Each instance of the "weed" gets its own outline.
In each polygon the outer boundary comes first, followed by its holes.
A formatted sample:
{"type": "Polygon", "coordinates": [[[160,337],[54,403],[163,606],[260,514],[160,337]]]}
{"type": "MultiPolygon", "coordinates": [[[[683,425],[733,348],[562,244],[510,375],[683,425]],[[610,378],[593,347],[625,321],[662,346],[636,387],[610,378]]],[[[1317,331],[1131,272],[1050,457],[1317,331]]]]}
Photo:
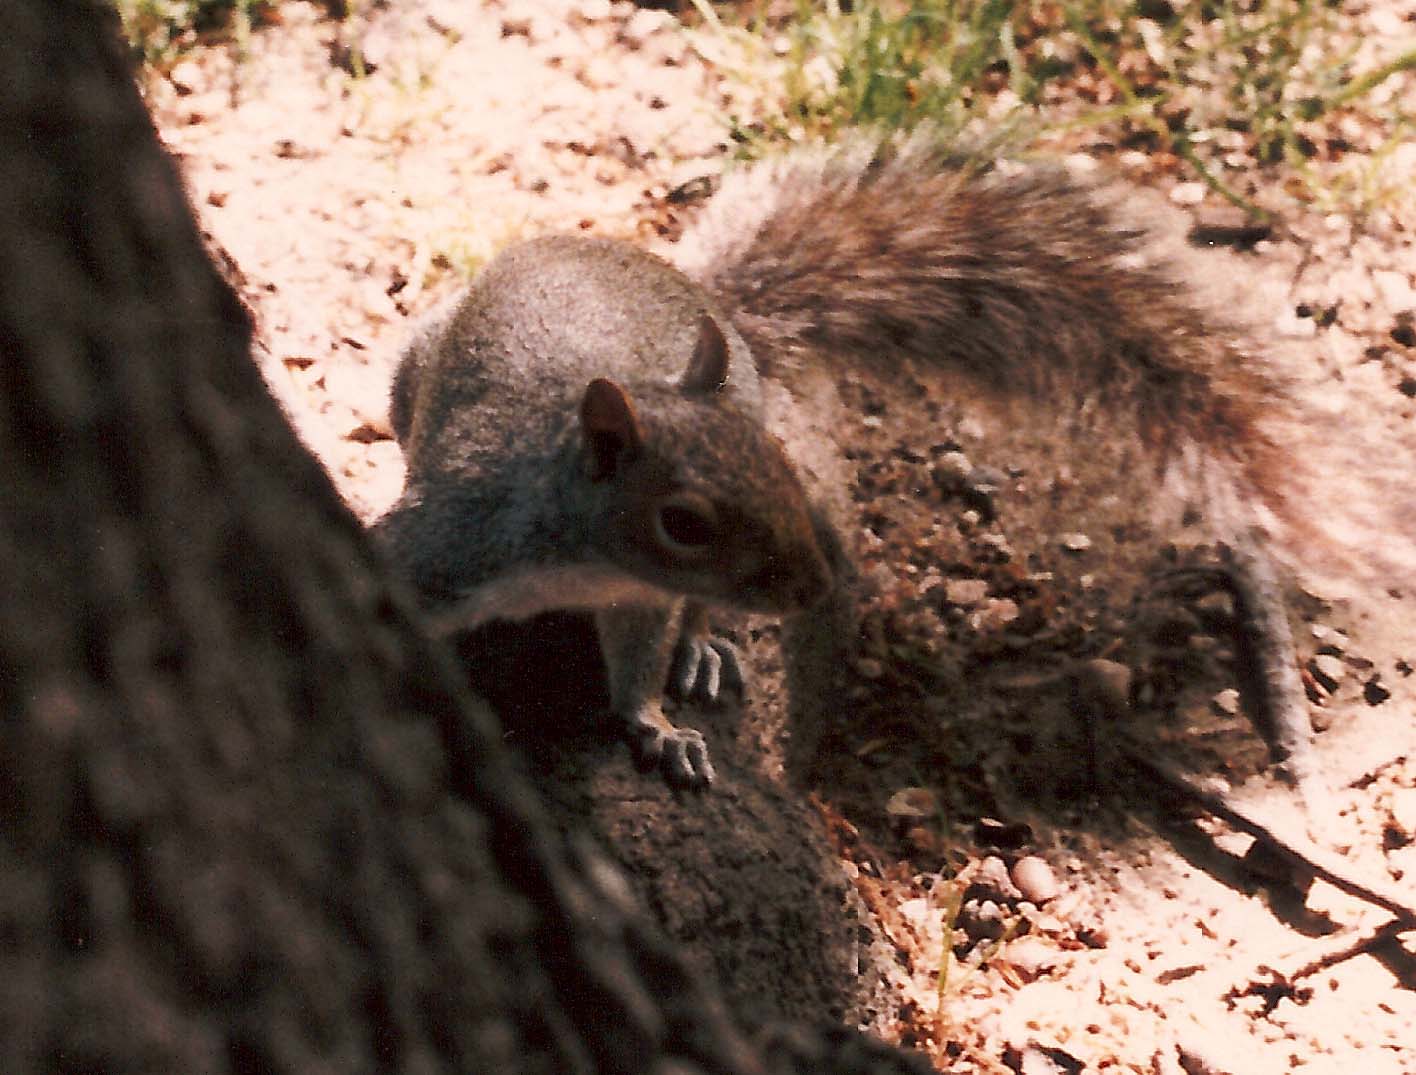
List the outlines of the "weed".
{"type": "Polygon", "coordinates": [[[238,44],[247,37],[253,25],[259,25],[273,10],[272,0],[114,0],[125,33],[134,51],[144,63],[159,68],[170,66],[184,53],[201,43],[216,40],[235,40],[238,44]]]}
{"type": "Polygon", "coordinates": [[[1375,154],[1409,129],[1412,119],[1386,101],[1366,115],[1359,109],[1381,85],[1416,67],[1416,48],[1375,63],[1361,55],[1362,37],[1351,32],[1331,0],[1220,0],[1194,5],[1142,0],[860,0],[846,8],[839,0],[799,1],[791,18],[772,17],[761,3],[736,26],[723,23],[702,0],[695,0],[704,24],[696,33],[708,56],[755,90],[758,115],[727,117],[742,156],[756,157],[779,143],[831,138],[852,126],[905,130],[925,122],[977,154],[1092,146],[1174,157],[1219,194],[1257,216],[1264,212],[1238,182],[1244,172],[1273,165],[1285,171],[1277,185],[1304,201],[1361,203],[1391,186],[1369,176],[1356,180],[1343,157],[1352,152],[1375,154]],[[1369,128],[1367,142],[1357,147],[1342,133],[1343,125],[1369,128]]]}

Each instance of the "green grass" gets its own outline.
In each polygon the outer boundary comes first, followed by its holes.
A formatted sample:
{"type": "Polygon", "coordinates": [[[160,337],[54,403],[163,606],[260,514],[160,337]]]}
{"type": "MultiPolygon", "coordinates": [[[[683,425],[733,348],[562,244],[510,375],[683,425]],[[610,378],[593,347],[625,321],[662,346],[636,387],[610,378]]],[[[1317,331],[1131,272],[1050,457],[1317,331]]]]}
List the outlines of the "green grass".
{"type": "Polygon", "coordinates": [[[145,64],[156,67],[170,66],[186,52],[200,44],[218,40],[243,40],[272,6],[268,0],[114,0],[126,36],[134,51],[145,64]]]}
{"type": "Polygon", "coordinates": [[[1316,0],[1210,0],[1198,3],[1132,0],[858,0],[845,11],[838,0],[799,1],[793,18],[771,18],[764,2],[731,24],[695,0],[704,25],[696,33],[712,59],[724,62],[772,106],[762,115],[728,117],[743,156],[757,156],[779,143],[830,138],[861,125],[905,130],[926,122],[982,155],[1037,146],[1066,149],[1099,146],[1170,155],[1223,196],[1255,213],[1263,212],[1234,182],[1235,173],[1257,166],[1283,169],[1288,194],[1311,202],[1378,190],[1370,177],[1354,177],[1345,156],[1365,149],[1379,167],[1382,149],[1409,137],[1413,119],[1388,104],[1363,110],[1364,103],[1376,88],[1416,67],[1416,47],[1369,69],[1356,69],[1357,38],[1333,3],[1316,0]],[[1355,116],[1372,144],[1354,148],[1338,124],[1355,116]]]}

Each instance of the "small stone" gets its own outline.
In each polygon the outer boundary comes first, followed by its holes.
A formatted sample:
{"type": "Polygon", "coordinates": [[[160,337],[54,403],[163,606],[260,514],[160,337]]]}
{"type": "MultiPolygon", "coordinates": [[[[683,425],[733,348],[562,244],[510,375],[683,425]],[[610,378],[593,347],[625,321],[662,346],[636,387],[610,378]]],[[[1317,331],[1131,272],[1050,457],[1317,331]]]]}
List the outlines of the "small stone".
{"type": "Polygon", "coordinates": [[[1074,553],[1084,552],[1092,547],[1093,542],[1087,535],[1079,532],[1063,533],[1059,538],[1059,544],[1066,551],[1074,553]]]}
{"type": "Polygon", "coordinates": [[[969,482],[975,468],[969,459],[962,452],[953,451],[942,454],[933,464],[932,471],[937,486],[945,493],[954,494],[965,491],[969,486],[969,482]]]}
{"type": "Polygon", "coordinates": [[[1345,665],[1341,658],[1330,654],[1318,654],[1309,663],[1309,670],[1320,686],[1330,694],[1335,692],[1339,683],[1345,678],[1347,670],[1345,665]]]}
{"type": "Polygon", "coordinates": [[[1057,897],[1061,891],[1053,870],[1047,862],[1039,856],[1029,855],[1019,859],[1013,866],[1009,875],[1025,899],[1040,906],[1057,897]]]}
{"type": "Polygon", "coordinates": [[[922,897],[918,897],[902,902],[898,908],[903,917],[918,929],[922,930],[927,928],[933,912],[928,899],[922,897]]]}
{"type": "Polygon", "coordinates": [[[1228,716],[1234,716],[1239,713],[1241,706],[1241,699],[1240,692],[1233,688],[1227,688],[1214,695],[1211,701],[1212,707],[1217,714],[1228,716]]]}
{"type": "Polygon", "coordinates": [[[1178,184],[1170,191],[1169,198],[1175,204],[1185,206],[1197,205],[1204,200],[1206,193],[1206,185],[1200,182],[1188,182],[1178,184]]]}
{"type": "Polygon", "coordinates": [[[1016,602],[1009,599],[994,599],[986,602],[982,609],[969,618],[974,630],[985,631],[999,630],[1015,620],[1020,616],[1020,610],[1016,602]]]}
{"type": "Polygon", "coordinates": [[[1001,958],[1013,967],[1025,981],[1031,981],[1056,968],[1061,961],[1062,955],[1055,947],[1035,937],[1022,937],[1007,943],[1001,958]]]}
{"type": "Polygon", "coordinates": [[[934,793],[927,788],[919,787],[907,787],[899,790],[891,796],[886,806],[886,814],[894,820],[913,822],[936,819],[939,815],[939,805],[934,793]]]}
{"type": "Polygon", "coordinates": [[[998,900],[1014,902],[1021,899],[1022,895],[1011,880],[1008,869],[1002,858],[996,855],[989,855],[978,862],[969,879],[968,896],[975,898],[992,898],[998,900]]]}
{"type": "Polygon", "coordinates": [[[186,96],[195,92],[202,84],[202,71],[198,64],[190,60],[185,60],[174,65],[168,73],[168,80],[179,95],[186,96]]]}
{"type": "Polygon", "coordinates": [[[988,584],[986,580],[980,579],[949,579],[946,583],[945,588],[946,598],[951,604],[961,606],[976,606],[987,598],[988,584]]]}
{"type": "Polygon", "coordinates": [[[997,903],[991,900],[968,900],[961,909],[956,924],[957,928],[962,929],[971,941],[976,943],[982,940],[998,940],[1006,930],[1005,913],[997,903]]]}
{"type": "Polygon", "coordinates": [[[974,468],[968,478],[968,490],[979,495],[994,495],[1007,484],[1008,476],[1005,472],[992,467],[981,465],[974,468]]]}
{"type": "Polygon", "coordinates": [[[1074,923],[1074,931],[1078,940],[1092,949],[1103,949],[1109,945],[1110,934],[1108,925],[1097,917],[1074,923]]]}
{"type": "MultiPolygon", "coordinates": [[[[1014,556],[1014,550],[1003,535],[992,533],[980,535],[977,540],[980,546],[989,550],[1002,561],[1011,560],[1014,556]]],[[[1034,581],[1047,581],[1044,579],[1038,579],[1034,581]]]]}

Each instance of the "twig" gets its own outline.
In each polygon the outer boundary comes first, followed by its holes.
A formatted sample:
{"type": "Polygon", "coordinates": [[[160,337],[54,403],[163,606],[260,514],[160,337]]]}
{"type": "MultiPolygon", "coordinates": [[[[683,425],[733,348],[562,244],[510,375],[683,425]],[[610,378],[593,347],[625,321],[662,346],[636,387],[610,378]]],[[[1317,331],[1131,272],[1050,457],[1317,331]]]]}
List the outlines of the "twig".
{"type": "Polygon", "coordinates": [[[1380,881],[1358,879],[1352,875],[1344,859],[1300,836],[1281,835],[1253,814],[1248,807],[1236,802],[1220,788],[1175,771],[1163,762],[1147,754],[1141,747],[1121,735],[1118,740],[1120,748],[1128,760],[1167,785],[1198,803],[1211,813],[1273,848],[1285,859],[1296,864],[1347,894],[1387,910],[1407,929],[1416,927],[1416,903],[1407,895],[1380,881]]]}
{"type": "Polygon", "coordinates": [[[1259,969],[1273,975],[1281,983],[1290,984],[1358,955],[1409,930],[1412,926],[1397,919],[1391,918],[1335,934],[1310,948],[1306,961],[1289,971],[1284,971],[1262,964],[1259,969]]]}

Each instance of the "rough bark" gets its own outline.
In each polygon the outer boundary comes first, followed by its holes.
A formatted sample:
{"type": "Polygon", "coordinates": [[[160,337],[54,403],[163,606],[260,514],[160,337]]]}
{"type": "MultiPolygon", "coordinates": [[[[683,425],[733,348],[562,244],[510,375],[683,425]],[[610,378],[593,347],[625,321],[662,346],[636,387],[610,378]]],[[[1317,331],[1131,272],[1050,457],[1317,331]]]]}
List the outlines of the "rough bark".
{"type": "Polygon", "coordinates": [[[557,835],[507,754],[488,710],[465,692],[445,655],[412,630],[356,523],[287,426],[249,359],[250,330],[242,308],[207,260],[175,174],[133,89],[107,6],[96,0],[8,0],[0,9],[0,444],[7,470],[0,494],[0,878],[0,1069],[7,1072],[436,1071],[616,1072],[907,1071],[910,1061],[835,1031],[770,1038],[758,1053],[744,1044],[708,987],[649,926],[597,852],[557,835]]]}
{"type": "Polygon", "coordinates": [[[675,792],[654,772],[638,772],[606,713],[608,699],[589,617],[549,616],[527,625],[500,625],[462,640],[460,651],[475,688],[493,702],[509,740],[521,748],[554,822],[564,831],[585,831],[624,870],[636,895],[686,957],[714,973],[732,1015],[740,1024],[758,1027],[776,1021],[828,1017],[868,1022],[883,978],[861,938],[864,927],[818,814],[771,761],[784,717],[779,700],[763,688],[781,680],[780,647],[773,638],[742,648],[754,687],[745,706],[734,700],[674,717],[703,731],[719,776],[709,793],[675,792]]]}

